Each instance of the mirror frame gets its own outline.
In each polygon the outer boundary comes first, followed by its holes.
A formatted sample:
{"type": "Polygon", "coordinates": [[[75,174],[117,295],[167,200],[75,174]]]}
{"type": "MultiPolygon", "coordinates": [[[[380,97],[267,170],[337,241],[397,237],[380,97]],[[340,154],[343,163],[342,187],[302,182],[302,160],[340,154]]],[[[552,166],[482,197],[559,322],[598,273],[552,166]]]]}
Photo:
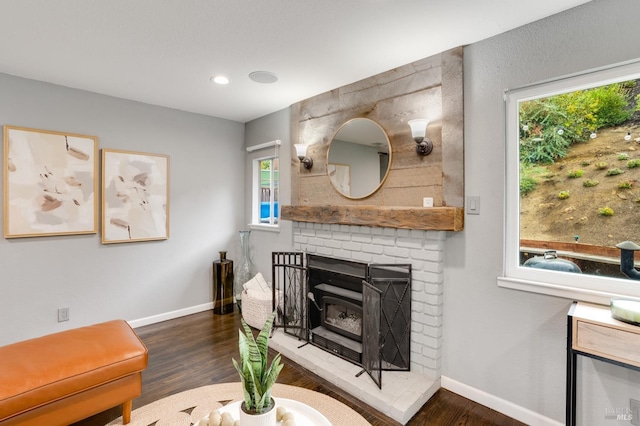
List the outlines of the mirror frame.
{"type": "Polygon", "coordinates": [[[636,60],[588,71],[514,89],[505,90],[505,151],[506,155],[504,253],[503,277],[498,277],[498,285],[502,287],[558,296],[573,299],[608,304],[611,297],[628,297],[640,300],[640,286],[638,282],[630,279],[555,271],[525,267],[520,264],[520,238],[519,145],[520,141],[519,128],[519,106],[521,102],[544,97],[640,78],[640,61],[636,60]]]}
{"type": "Polygon", "coordinates": [[[343,123],[333,134],[327,149],[326,160],[326,173],[331,185],[336,191],[337,193],[346,198],[353,200],[361,200],[370,197],[379,191],[382,187],[390,173],[391,169],[393,155],[393,151],[390,139],[387,133],[379,123],[369,118],[363,117],[354,117],[343,123]],[[383,177],[380,181],[371,191],[364,195],[360,196],[355,196],[347,195],[340,191],[329,175],[329,157],[332,145],[340,131],[346,126],[357,120],[365,120],[375,125],[379,129],[386,139],[388,150],[388,164],[387,169],[383,177]]]}

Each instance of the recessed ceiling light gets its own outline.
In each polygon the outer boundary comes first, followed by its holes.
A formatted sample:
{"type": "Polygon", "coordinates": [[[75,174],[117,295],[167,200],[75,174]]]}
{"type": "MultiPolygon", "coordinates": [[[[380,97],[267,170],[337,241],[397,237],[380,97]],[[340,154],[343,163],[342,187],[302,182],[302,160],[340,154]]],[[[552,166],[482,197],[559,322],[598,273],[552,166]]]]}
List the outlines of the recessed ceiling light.
{"type": "Polygon", "coordinates": [[[274,83],[279,79],[274,73],[266,71],[256,71],[249,74],[249,78],[255,82],[265,84],[269,84],[274,83]]]}
{"type": "Polygon", "coordinates": [[[212,83],[213,82],[220,85],[224,85],[229,84],[230,80],[225,76],[221,75],[218,75],[211,78],[212,83]]]}

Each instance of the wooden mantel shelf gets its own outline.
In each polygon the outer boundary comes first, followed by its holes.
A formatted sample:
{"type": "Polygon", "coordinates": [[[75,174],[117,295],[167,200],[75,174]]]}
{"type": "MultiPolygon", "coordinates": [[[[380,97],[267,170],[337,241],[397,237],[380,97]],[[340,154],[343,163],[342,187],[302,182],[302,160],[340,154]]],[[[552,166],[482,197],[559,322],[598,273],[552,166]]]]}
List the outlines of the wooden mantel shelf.
{"type": "Polygon", "coordinates": [[[302,222],[333,224],[355,225],[422,230],[463,231],[464,209],[457,207],[435,207],[431,208],[411,207],[348,206],[281,206],[281,219],[302,222]]]}

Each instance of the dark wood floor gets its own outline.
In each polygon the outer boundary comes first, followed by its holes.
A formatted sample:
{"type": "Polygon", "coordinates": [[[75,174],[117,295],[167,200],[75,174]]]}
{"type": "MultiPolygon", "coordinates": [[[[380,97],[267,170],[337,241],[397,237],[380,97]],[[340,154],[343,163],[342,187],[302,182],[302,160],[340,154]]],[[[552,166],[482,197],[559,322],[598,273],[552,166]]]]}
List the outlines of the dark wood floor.
{"type": "MultiPolygon", "coordinates": [[[[149,350],[149,364],[143,375],[142,395],[133,402],[134,409],[175,393],[201,386],[218,383],[240,381],[231,362],[232,357],[237,357],[237,342],[240,319],[239,314],[215,315],[210,311],[200,313],[135,329],[149,350]]],[[[502,425],[507,426],[523,424],[492,410],[441,388],[410,421],[408,425],[502,425]]],[[[300,367],[288,359],[283,359],[285,366],[278,379],[278,383],[299,386],[329,395],[356,410],[374,426],[391,426],[399,424],[349,395],[322,378],[300,367]]],[[[75,424],[75,426],[102,426],[121,415],[119,406],[75,424]]]]}

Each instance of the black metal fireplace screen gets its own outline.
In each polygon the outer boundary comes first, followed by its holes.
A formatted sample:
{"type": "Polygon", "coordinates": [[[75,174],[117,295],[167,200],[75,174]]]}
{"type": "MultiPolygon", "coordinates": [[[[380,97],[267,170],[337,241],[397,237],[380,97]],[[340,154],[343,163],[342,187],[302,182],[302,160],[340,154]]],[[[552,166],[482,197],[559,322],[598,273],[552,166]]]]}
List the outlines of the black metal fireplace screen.
{"type": "Polygon", "coordinates": [[[380,388],[382,370],[408,371],[410,366],[411,304],[411,264],[369,264],[294,252],[274,252],[272,256],[272,272],[274,292],[284,295],[277,308],[276,326],[282,326],[285,332],[363,367],[380,388]]]}

